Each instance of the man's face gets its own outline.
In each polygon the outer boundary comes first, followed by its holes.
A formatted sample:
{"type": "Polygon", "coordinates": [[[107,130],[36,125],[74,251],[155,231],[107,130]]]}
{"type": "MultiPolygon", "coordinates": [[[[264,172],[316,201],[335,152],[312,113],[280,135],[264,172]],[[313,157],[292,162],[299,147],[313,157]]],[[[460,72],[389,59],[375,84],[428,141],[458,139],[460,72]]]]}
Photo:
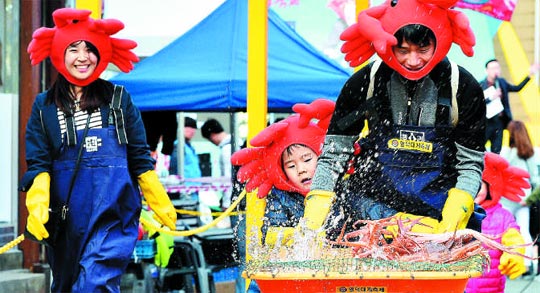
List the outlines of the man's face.
{"type": "Polygon", "coordinates": [[[497,61],[493,61],[489,63],[488,63],[486,67],[486,72],[488,79],[493,80],[499,77],[501,73],[501,70],[500,65],[497,61]]]}
{"type": "Polygon", "coordinates": [[[432,40],[427,45],[421,46],[414,44],[406,42],[408,41],[403,40],[402,44],[393,47],[393,52],[399,64],[400,64],[408,70],[411,71],[417,71],[421,69],[430,61],[434,54],[435,50],[435,46],[432,40]]]}

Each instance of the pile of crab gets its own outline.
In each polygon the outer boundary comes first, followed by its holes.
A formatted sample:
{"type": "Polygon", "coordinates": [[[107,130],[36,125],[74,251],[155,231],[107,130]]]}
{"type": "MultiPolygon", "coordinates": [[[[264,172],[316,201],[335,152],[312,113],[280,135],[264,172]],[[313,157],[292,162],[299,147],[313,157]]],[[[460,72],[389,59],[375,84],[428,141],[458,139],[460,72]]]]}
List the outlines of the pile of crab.
{"type": "Polygon", "coordinates": [[[514,246],[504,246],[498,240],[501,236],[490,236],[471,229],[460,230],[439,234],[416,233],[411,231],[414,225],[421,225],[420,219],[402,219],[395,216],[378,220],[360,220],[354,223],[353,227],[360,227],[356,230],[345,234],[343,230],[336,240],[329,242],[332,244],[352,248],[353,257],[362,258],[368,258],[406,262],[454,263],[471,257],[480,255],[489,260],[488,249],[495,249],[512,254],[528,257],[517,252],[516,249],[530,244],[514,246]]]}
{"type": "Polygon", "coordinates": [[[421,218],[413,219],[404,219],[395,216],[378,220],[360,220],[354,223],[352,232],[345,233],[345,227],[341,230],[341,234],[334,240],[326,240],[319,243],[314,238],[304,242],[311,243],[310,247],[316,247],[311,254],[301,252],[310,251],[309,247],[304,247],[298,242],[291,246],[262,247],[253,259],[246,264],[246,270],[248,274],[256,272],[269,272],[276,276],[282,273],[292,272],[327,273],[332,272],[342,274],[360,274],[370,272],[481,272],[488,268],[490,263],[489,249],[494,249],[528,258],[517,250],[532,243],[513,246],[505,246],[500,243],[501,235],[487,235],[471,229],[459,230],[452,232],[438,234],[418,233],[411,230],[414,225],[422,225],[421,218]]]}

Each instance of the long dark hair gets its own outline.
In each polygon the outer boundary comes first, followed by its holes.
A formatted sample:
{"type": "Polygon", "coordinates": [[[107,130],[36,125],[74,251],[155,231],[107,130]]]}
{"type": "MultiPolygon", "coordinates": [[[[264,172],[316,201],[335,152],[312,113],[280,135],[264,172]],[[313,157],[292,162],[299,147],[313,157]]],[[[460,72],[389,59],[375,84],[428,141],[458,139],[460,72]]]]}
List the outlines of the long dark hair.
{"type": "MultiPolygon", "coordinates": [[[[109,82],[102,79],[98,79],[82,88],[81,104],[80,108],[89,112],[93,112],[102,105],[110,103],[113,89],[113,85],[109,82]]],[[[70,115],[74,113],[73,105],[74,98],[73,93],[70,89],[72,85],[66,78],[59,74],[57,79],[51,87],[47,95],[48,102],[53,103],[66,114],[70,115]]]]}
{"type": "Polygon", "coordinates": [[[510,137],[509,140],[509,146],[512,148],[517,148],[517,155],[522,159],[526,160],[534,155],[534,150],[529,134],[525,125],[522,121],[512,120],[508,125],[508,129],[510,137]]]}
{"type": "MultiPolygon", "coordinates": [[[[102,105],[110,102],[112,93],[113,85],[109,82],[98,78],[97,80],[82,88],[82,92],[80,108],[89,112],[93,112],[102,105]]],[[[73,114],[74,110],[74,105],[73,101],[75,100],[74,94],[71,89],[73,85],[62,75],[60,73],[48,92],[47,96],[48,102],[53,103],[66,114],[69,115],[73,114]]],[[[91,43],[84,41],[87,47],[89,51],[96,55],[99,64],[100,55],[96,47],[91,43]]],[[[83,41],[76,41],[69,46],[76,45],[83,41]]]]}

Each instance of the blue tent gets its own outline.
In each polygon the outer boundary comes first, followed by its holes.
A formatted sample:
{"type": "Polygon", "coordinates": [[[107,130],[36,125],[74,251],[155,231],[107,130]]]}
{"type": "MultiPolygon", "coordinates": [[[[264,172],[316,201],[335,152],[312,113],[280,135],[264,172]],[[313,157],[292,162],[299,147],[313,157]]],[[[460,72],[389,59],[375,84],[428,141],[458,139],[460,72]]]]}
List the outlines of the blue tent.
{"type": "MultiPolygon", "coordinates": [[[[115,83],[124,85],[131,94],[135,104],[143,111],[160,110],[193,111],[241,111],[246,109],[247,49],[247,0],[228,0],[193,28],[158,52],[136,64],[135,68],[128,74],[120,73],[109,80],[115,83]]],[[[270,9],[268,13],[268,111],[279,112],[290,112],[292,105],[299,102],[308,103],[317,98],[336,99],[342,86],[351,74],[321,53],[296,33],[275,13],[270,9]]]]}

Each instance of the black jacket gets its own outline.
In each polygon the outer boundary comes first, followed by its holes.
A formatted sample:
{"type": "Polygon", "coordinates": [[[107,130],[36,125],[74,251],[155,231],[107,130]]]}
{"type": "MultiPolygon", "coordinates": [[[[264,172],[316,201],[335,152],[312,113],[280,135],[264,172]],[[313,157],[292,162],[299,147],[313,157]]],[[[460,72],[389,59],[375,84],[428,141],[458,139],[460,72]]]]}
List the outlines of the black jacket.
{"type": "MultiPolygon", "coordinates": [[[[528,76],[522,80],[522,82],[517,85],[510,84],[506,79],[502,78],[497,78],[497,83],[501,91],[501,101],[504,107],[503,114],[502,118],[505,126],[513,119],[509,102],[509,98],[508,93],[511,92],[518,92],[527,84],[531,77],[528,76]]],[[[480,82],[480,85],[484,91],[486,89],[490,86],[486,78],[480,82]]]]}

